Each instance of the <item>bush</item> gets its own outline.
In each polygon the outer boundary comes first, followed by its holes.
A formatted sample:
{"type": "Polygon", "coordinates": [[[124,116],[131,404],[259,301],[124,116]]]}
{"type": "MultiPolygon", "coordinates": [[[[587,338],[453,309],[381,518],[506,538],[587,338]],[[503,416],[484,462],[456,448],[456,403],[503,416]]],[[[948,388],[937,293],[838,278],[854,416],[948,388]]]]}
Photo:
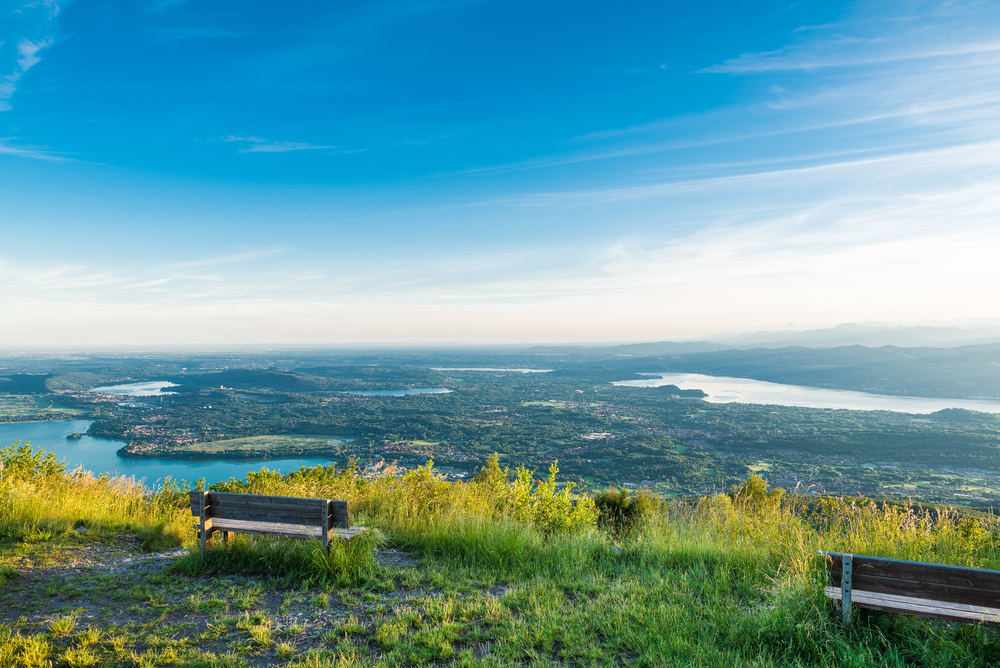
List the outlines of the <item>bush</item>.
{"type": "Polygon", "coordinates": [[[612,488],[595,496],[593,501],[598,514],[597,519],[598,527],[610,533],[617,542],[627,539],[636,531],[645,527],[649,520],[662,504],[661,500],[647,492],[630,496],[625,488],[617,492],[612,488]]]}
{"type": "Polygon", "coordinates": [[[757,474],[753,474],[741,485],[735,486],[728,494],[735,505],[743,510],[764,512],[776,509],[780,506],[785,490],[780,488],[769,490],[767,482],[757,474]]]}
{"type": "Polygon", "coordinates": [[[16,480],[29,481],[40,478],[45,479],[59,478],[66,474],[66,464],[57,459],[54,453],[46,453],[41,447],[36,451],[27,443],[22,444],[18,441],[12,445],[0,449],[0,479],[9,482],[16,480]]]}
{"type": "Polygon", "coordinates": [[[512,479],[509,469],[500,469],[498,462],[498,456],[495,452],[486,465],[473,479],[476,491],[492,500],[495,516],[499,519],[510,519],[531,524],[547,536],[563,533],[578,533],[593,526],[597,517],[597,511],[591,498],[587,496],[575,496],[572,491],[576,485],[570,482],[557,492],[556,476],[559,470],[556,462],[550,465],[548,480],[535,480],[533,472],[523,467],[518,468],[512,479]]]}

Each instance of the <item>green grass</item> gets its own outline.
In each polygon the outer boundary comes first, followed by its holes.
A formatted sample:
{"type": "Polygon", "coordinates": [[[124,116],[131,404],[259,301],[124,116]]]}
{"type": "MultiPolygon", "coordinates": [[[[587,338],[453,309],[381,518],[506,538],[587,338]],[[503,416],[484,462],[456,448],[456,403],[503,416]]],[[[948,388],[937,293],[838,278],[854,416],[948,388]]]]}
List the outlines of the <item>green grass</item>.
{"type": "Polygon", "coordinates": [[[328,455],[338,450],[328,441],[343,440],[333,436],[315,435],[264,435],[250,437],[205,441],[173,447],[171,451],[177,454],[225,454],[229,456],[258,456],[262,453],[272,453],[276,456],[288,457],[297,454],[311,454],[317,456],[328,455]]]}
{"type": "MultiPolygon", "coordinates": [[[[10,610],[0,629],[0,666],[67,665],[296,666],[607,666],[988,666],[1000,663],[1000,635],[987,628],[861,610],[848,630],[822,593],[823,565],[814,552],[823,549],[995,568],[1000,566],[1000,536],[992,518],[972,519],[951,512],[921,511],[852,500],[829,499],[807,506],[772,492],[757,479],[735,492],[690,502],[666,501],[628,536],[599,531],[588,498],[574,498],[546,482],[521,485],[497,469],[469,482],[447,483],[426,468],[400,476],[366,477],[316,468],[285,476],[264,472],[218,486],[247,492],[349,499],[357,523],[379,528],[327,553],[308,541],[235,537],[227,545],[218,540],[203,561],[196,552],[165,570],[137,569],[127,577],[58,570],[62,557],[50,560],[59,575],[41,589],[11,577],[0,591],[0,607],[10,610]],[[382,538],[418,558],[417,566],[388,569],[373,559],[382,538]]],[[[115,495],[132,496],[134,487],[47,470],[44,458],[15,457],[8,450],[1,485],[0,520],[9,533],[0,561],[14,569],[26,553],[68,554],[79,547],[64,530],[83,520],[103,542],[154,533],[150,527],[189,524],[183,489],[147,493],[134,508],[115,495]],[[57,492],[64,503],[61,509],[37,502],[57,492]]],[[[173,540],[194,543],[190,529],[173,540]]]]}
{"type": "Polygon", "coordinates": [[[77,419],[86,415],[87,410],[59,406],[52,397],[39,397],[28,395],[6,395],[0,394],[0,422],[37,421],[64,420],[77,419]]]}

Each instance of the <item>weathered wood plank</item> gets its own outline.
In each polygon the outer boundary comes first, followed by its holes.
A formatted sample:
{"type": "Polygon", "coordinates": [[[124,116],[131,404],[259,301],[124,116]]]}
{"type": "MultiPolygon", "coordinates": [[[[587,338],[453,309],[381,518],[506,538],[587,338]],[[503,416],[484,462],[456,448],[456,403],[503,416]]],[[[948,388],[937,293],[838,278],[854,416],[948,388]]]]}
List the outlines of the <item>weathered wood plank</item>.
{"type": "Polygon", "coordinates": [[[322,525],[326,515],[318,511],[313,512],[291,511],[278,509],[243,508],[231,506],[213,506],[206,507],[206,514],[214,518],[253,521],[276,522],[313,525],[318,527],[322,525]]]}
{"type": "MultiPolygon", "coordinates": [[[[1000,591],[1000,582],[994,583],[992,577],[969,576],[964,574],[959,575],[942,570],[936,572],[930,569],[922,569],[920,573],[904,570],[889,568],[868,568],[863,561],[860,567],[855,561],[854,572],[854,577],[863,581],[871,580],[872,582],[895,581],[902,587],[914,587],[919,586],[923,583],[932,582],[941,586],[994,591],[1000,591]]],[[[841,570],[837,568],[828,568],[832,584],[840,584],[841,570]]]]}
{"type": "MultiPolygon", "coordinates": [[[[871,609],[969,623],[983,623],[991,625],[1000,625],[1000,608],[996,608],[917,599],[887,594],[879,594],[863,591],[853,590],[852,595],[853,606],[871,609]]],[[[836,600],[841,600],[841,589],[834,587],[825,587],[826,597],[836,600]]]]}
{"type": "Polygon", "coordinates": [[[329,509],[332,525],[344,528],[350,528],[350,523],[349,504],[347,501],[335,500],[329,501],[329,509]]]}
{"type": "MultiPolygon", "coordinates": [[[[869,576],[919,582],[931,581],[945,585],[981,589],[1000,590],[1000,571],[948,565],[890,559],[860,555],[853,555],[854,579],[869,576]]],[[[828,568],[832,574],[839,573],[842,562],[842,555],[834,553],[826,553],[829,558],[828,568]]]]}
{"type": "MultiPolygon", "coordinates": [[[[287,536],[322,539],[322,529],[314,526],[264,522],[250,522],[235,520],[215,520],[214,526],[216,530],[237,533],[264,535],[287,536]]],[[[342,529],[334,528],[328,530],[328,538],[345,538],[349,539],[366,531],[368,527],[355,527],[350,529],[342,529]]]]}
{"type": "MultiPolygon", "coordinates": [[[[898,580],[891,578],[881,578],[868,575],[862,576],[855,572],[853,580],[853,589],[884,594],[939,601],[1000,608],[1000,591],[945,585],[929,581],[898,580]]],[[[835,580],[831,584],[836,586],[842,583],[835,580]]]]}
{"type": "MultiPolygon", "coordinates": [[[[921,579],[898,578],[891,572],[886,576],[881,575],[884,571],[876,571],[875,575],[871,571],[854,568],[854,588],[902,596],[911,596],[928,599],[994,607],[1000,607],[1000,590],[980,581],[973,580],[968,587],[969,581],[950,577],[946,574],[940,579],[933,573],[928,573],[921,579]]],[[[829,584],[835,587],[841,586],[841,572],[830,570],[829,584]]]]}
{"type": "Polygon", "coordinates": [[[322,513],[325,507],[327,500],[319,499],[306,499],[294,497],[283,497],[210,492],[209,497],[211,507],[230,507],[264,509],[275,509],[289,511],[297,511],[322,513]]]}
{"type": "Polygon", "coordinates": [[[191,505],[191,515],[200,517],[202,511],[204,507],[204,491],[191,491],[189,494],[191,505]]]}
{"type": "Polygon", "coordinates": [[[215,521],[216,529],[237,533],[249,533],[263,535],[290,535],[295,536],[321,538],[321,527],[298,524],[267,522],[256,522],[224,519],[215,521]]]}

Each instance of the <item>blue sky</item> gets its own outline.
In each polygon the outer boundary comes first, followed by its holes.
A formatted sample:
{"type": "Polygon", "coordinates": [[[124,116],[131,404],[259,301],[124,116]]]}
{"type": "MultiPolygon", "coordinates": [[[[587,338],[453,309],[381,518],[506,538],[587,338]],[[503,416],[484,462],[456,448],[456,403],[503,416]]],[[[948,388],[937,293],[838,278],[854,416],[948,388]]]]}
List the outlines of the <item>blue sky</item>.
{"type": "Polygon", "coordinates": [[[910,322],[1000,317],[996,260],[1000,252],[1000,7],[994,2],[758,2],[662,3],[368,2],[0,1],[0,310],[4,315],[0,346],[213,343],[577,342],[682,339],[726,329],[865,321],[910,322]]]}

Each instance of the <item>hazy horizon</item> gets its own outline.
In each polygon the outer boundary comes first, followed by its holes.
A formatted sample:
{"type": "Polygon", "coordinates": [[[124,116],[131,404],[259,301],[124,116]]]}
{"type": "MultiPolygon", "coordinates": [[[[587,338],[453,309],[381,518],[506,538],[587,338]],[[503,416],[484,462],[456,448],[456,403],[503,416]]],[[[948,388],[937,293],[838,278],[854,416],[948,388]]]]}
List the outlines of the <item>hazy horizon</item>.
{"type": "Polygon", "coordinates": [[[180,352],[207,352],[326,351],[355,352],[384,350],[399,352],[444,351],[465,352],[469,351],[520,352],[534,347],[547,348],[574,347],[584,349],[664,343],[712,343],[742,347],[758,344],[766,346],[771,341],[809,347],[809,337],[819,341],[812,347],[836,347],[825,343],[824,334],[833,338],[846,327],[852,335],[889,342],[866,344],[875,347],[886,345],[924,345],[928,347],[967,345],[980,343],[980,339],[989,338],[1000,344],[1000,320],[971,320],[912,323],[845,323],[813,328],[791,324],[770,328],[744,328],[710,333],[685,339],[585,341],[522,341],[505,343],[446,341],[407,342],[377,341],[351,341],[339,343],[319,342],[293,342],[221,343],[102,344],[81,345],[68,342],[61,344],[0,346],[0,355],[71,353],[75,351],[86,353],[180,352]],[[935,336],[925,336],[922,344],[911,337],[928,329],[934,330],[935,336]]]}
{"type": "Polygon", "coordinates": [[[720,3],[712,6],[635,2],[615,6],[470,2],[263,6],[155,0],[103,3],[12,2],[0,9],[0,308],[4,316],[0,348],[273,345],[370,346],[602,344],[698,340],[724,332],[827,328],[840,323],[967,322],[1000,318],[994,262],[1000,250],[1000,5],[977,2],[720,3]]]}

